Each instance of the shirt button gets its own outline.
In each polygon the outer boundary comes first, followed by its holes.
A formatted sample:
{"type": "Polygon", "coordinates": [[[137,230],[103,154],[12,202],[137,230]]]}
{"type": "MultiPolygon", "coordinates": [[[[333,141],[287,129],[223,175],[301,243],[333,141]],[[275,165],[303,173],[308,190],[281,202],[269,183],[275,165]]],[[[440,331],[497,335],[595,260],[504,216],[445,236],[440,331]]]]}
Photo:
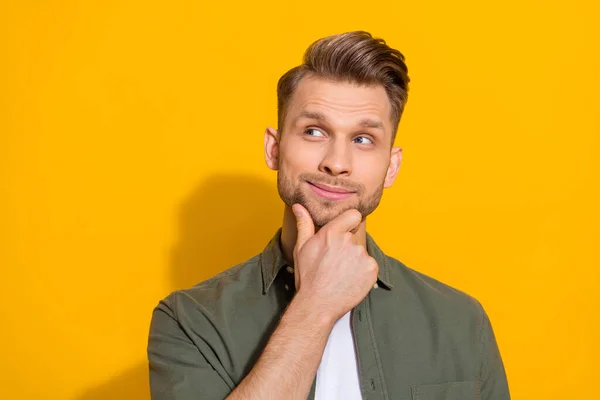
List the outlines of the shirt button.
{"type": "Polygon", "coordinates": [[[286,270],[290,273],[293,273],[294,272],[294,268],[290,266],[287,266],[286,270]]]}
{"type": "Polygon", "coordinates": [[[378,284],[376,282],[373,286],[374,289],[378,288],[378,284]]]}

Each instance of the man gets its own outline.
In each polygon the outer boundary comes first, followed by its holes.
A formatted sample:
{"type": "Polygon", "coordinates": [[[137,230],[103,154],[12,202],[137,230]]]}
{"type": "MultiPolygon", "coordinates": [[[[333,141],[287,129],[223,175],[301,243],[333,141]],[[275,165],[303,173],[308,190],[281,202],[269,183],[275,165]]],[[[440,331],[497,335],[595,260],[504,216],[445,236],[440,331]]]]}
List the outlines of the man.
{"type": "Polygon", "coordinates": [[[510,397],[505,373],[489,319],[479,302],[470,296],[411,269],[383,252],[366,231],[366,217],[378,207],[384,189],[393,185],[401,163],[401,149],[392,145],[407,98],[409,80],[403,54],[365,32],[353,32],[319,39],[306,50],[303,64],[283,74],[278,85],[278,129],[267,128],[263,139],[268,167],[278,171],[278,191],[285,205],[282,225],[262,253],[192,288],[172,293],[154,309],[148,344],[151,392],[153,400],[230,399],[297,399],[504,400],[510,397]]]}

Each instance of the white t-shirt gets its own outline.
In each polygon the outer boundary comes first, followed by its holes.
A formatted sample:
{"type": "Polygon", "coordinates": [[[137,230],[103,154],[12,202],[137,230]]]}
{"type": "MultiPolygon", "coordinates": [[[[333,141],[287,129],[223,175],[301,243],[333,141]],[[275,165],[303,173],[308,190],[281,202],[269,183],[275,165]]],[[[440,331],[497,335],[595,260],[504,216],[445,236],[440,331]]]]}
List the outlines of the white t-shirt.
{"type": "Polygon", "coordinates": [[[317,373],[315,396],[315,400],[362,400],[358,374],[358,367],[350,323],[350,311],[335,323],[327,342],[317,373]]]}

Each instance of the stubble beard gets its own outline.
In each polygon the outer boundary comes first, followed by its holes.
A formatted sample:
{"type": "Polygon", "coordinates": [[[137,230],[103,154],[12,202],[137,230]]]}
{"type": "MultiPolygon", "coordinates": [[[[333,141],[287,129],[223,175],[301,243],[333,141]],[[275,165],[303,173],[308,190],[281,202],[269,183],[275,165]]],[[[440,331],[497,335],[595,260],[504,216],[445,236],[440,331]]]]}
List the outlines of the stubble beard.
{"type": "Polygon", "coordinates": [[[320,182],[311,179],[312,174],[301,174],[296,185],[292,182],[281,168],[278,169],[277,180],[278,190],[280,197],[285,204],[290,207],[294,204],[298,203],[308,210],[312,218],[316,228],[320,228],[348,209],[356,209],[362,214],[362,221],[377,208],[383,195],[384,183],[382,182],[373,193],[365,197],[364,194],[364,187],[357,188],[356,192],[350,196],[355,197],[359,197],[351,202],[347,200],[329,200],[312,193],[307,195],[306,191],[311,190],[308,186],[307,180],[318,183],[320,182]]]}

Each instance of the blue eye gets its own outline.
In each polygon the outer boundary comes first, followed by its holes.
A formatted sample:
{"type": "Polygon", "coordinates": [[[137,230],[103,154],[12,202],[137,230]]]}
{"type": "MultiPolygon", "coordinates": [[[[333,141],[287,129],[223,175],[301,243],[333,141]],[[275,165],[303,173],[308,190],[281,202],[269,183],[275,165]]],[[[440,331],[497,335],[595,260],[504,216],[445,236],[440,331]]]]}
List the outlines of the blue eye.
{"type": "MultiPolygon", "coordinates": [[[[371,143],[373,143],[373,141],[369,138],[365,136],[361,136],[357,138],[354,140],[359,139],[365,139],[369,141],[371,143]]],[[[368,144],[370,143],[366,143],[362,142],[362,143],[359,144],[368,144]]]]}
{"type": "Polygon", "coordinates": [[[321,134],[322,135],[323,135],[321,131],[317,129],[311,128],[310,128],[306,130],[306,134],[307,133],[312,136],[317,136],[315,135],[311,135],[310,132],[317,132],[321,134]]]}

